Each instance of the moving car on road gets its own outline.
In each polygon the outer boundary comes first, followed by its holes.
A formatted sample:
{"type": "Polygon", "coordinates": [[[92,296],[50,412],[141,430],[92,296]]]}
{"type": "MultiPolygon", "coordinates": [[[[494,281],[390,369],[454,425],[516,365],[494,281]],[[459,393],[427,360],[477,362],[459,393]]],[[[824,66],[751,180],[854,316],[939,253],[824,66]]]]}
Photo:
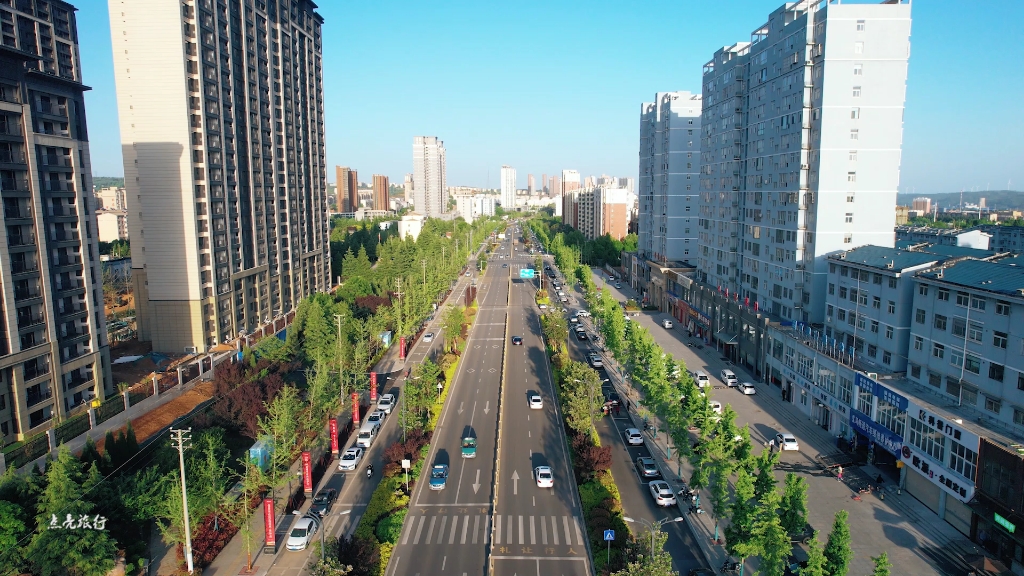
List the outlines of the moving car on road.
{"type": "Polygon", "coordinates": [[[641,457],[636,460],[635,466],[640,477],[644,479],[648,479],[659,478],[661,475],[659,470],[653,458],[647,457],[641,457]]]}
{"type": "Polygon", "coordinates": [[[354,447],[346,450],[339,461],[338,469],[341,471],[352,471],[356,469],[360,461],[363,454],[363,448],[354,447]]]}
{"type": "Polygon", "coordinates": [[[297,522],[290,533],[286,543],[286,549],[292,551],[298,551],[305,550],[320,527],[320,521],[314,516],[306,515],[297,522]]]}
{"type": "Polygon", "coordinates": [[[443,464],[433,465],[431,472],[429,483],[431,490],[442,490],[446,487],[446,483],[449,471],[449,467],[443,464]]]}
{"type": "Polygon", "coordinates": [[[534,473],[537,485],[540,488],[553,488],[553,475],[550,467],[546,466],[539,466],[534,469],[534,473]]]}
{"type": "Polygon", "coordinates": [[[669,484],[663,480],[657,480],[649,483],[649,490],[656,504],[663,507],[672,506],[676,504],[676,499],[669,484]]]}
{"type": "Polygon", "coordinates": [[[387,414],[382,410],[377,410],[367,415],[367,423],[373,423],[382,424],[387,414]]]}
{"type": "Polygon", "coordinates": [[[434,333],[433,332],[429,332],[423,335],[423,342],[428,343],[432,342],[432,341],[434,337],[434,333]]]}
{"type": "Polygon", "coordinates": [[[739,385],[738,389],[742,394],[747,395],[756,395],[756,389],[753,384],[748,382],[745,382],[739,385]]]}
{"type": "Polygon", "coordinates": [[[585,310],[577,310],[574,314],[578,317],[582,317],[586,318],[591,316],[590,312],[589,312],[585,310]]]}
{"type": "Polygon", "coordinates": [[[330,511],[336,499],[337,493],[335,489],[327,488],[320,491],[313,499],[309,513],[314,514],[321,518],[327,515],[330,511]]]}
{"type": "Polygon", "coordinates": [[[635,446],[644,444],[644,440],[642,434],[640,430],[636,428],[629,428],[624,431],[624,434],[627,444],[635,446]]]}
{"type": "Polygon", "coordinates": [[[513,336],[511,340],[512,344],[515,345],[523,345],[523,338],[520,336],[513,336]]]}
{"type": "Polygon", "coordinates": [[[582,327],[577,327],[574,332],[578,340],[583,341],[588,340],[588,338],[585,329],[582,327]]]}
{"type": "Polygon", "coordinates": [[[528,404],[531,409],[543,409],[543,402],[540,394],[535,392],[528,393],[528,404]]]}
{"type": "Polygon", "coordinates": [[[589,362],[592,368],[603,368],[603,362],[599,354],[595,353],[591,353],[588,357],[589,362]]]}
{"type": "Polygon", "coordinates": [[[477,443],[475,438],[471,437],[466,437],[462,439],[461,450],[461,454],[463,458],[476,458],[476,453],[477,443]]]}
{"type": "Polygon", "coordinates": [[[790,433],[781,432],[776,435],[775,440],[777,446],[779,450],[790,451],[799,451],[799,445],[797,439],[790,433]]]}
{"type": "Polygon", "coordinates": [[[394,406],[395,398],[393,394],[385,394],[380,397],[377,406],[378,410],[382,411],[387,414],[391,413],[394,406]]]}

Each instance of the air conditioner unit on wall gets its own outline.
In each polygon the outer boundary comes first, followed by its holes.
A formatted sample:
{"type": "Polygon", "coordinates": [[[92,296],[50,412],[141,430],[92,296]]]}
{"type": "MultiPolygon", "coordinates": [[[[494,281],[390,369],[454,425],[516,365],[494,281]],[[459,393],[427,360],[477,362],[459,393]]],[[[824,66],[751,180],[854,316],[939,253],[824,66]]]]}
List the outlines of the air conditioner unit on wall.
{"type": "Polygon", "coordinates": [[[184,353],[189,354],[197,354],[198,349],[194,346],[190,346],[188,347],[184,347],[184,353]]]}

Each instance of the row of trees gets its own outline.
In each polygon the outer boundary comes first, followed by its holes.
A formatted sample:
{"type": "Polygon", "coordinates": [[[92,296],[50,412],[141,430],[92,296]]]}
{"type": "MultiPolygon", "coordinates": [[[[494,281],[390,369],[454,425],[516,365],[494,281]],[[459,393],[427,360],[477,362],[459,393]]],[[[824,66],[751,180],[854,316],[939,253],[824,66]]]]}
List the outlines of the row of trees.
{"type": "Polygon", "coordinates": [[[619,267],[622,251],[636,251],[638,239],[636,234],[629,234],[621,240],[616,240],[607,234],[594,240],[587,240],[582,233],[561,223],[560,217],[540,216],[529,220],[528,224],[534,231],[539,241],[547,248],[557,235],[562,237],[562,243],[575,249],[579,254],[580,260],[587,265],[596,266],[603,266],[607,264],[619,267]]]}

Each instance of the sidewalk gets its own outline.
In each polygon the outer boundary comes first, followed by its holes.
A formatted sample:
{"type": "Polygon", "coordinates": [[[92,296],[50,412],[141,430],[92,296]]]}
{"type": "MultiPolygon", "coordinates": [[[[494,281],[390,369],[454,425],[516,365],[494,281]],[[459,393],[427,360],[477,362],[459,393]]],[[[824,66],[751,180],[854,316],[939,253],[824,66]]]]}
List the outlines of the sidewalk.
{"type": "MultiPolygon", "coordinates": [[[[870,558],[887,551],[891,563],[899,568],[897,573],[916,574],[964,574],[968,569],[963,557],[983,553],[977,546],[912,496],[905,493],[897,495],[895,486],[887,482],[884,492],[859,494],[816,465],[814,458],[819,453],[828,454],[836,451],[834,438],[826,431],[816,426],[792,404],[783,401],[776,387],[757,382],[757,395],[744,396],[723,386],[715,386],[711,395],[720,401],[731,404],[738,415],[737,424],[749,423],[752,442],[763,447],[775,432],[784,430],[795,434],[801,443],[800,453],[785,452],[776,471],[780,486],[787,472],[793,472],[805,478],[808,486],[808,520],[824,544],[838,509],[848,510],[854,555],[849,574],[870,574],[874,566],[870,558]]],[[[741,381],[758,382],[746,369],[725,363],[714,348],[695,349],[686,345],[684,333],[661,329],[656,323],[664,314],[644,313],[635,319],[647,328],[664,350],[684,362],[690,370],[701,369],[714,376],[727,367],[735,371],[741,381]]],[[[702,496],[701,505],[706,513],[700,516],[683,513],[713,568],[721,565],[725,558],[724,547],[713,544],[714,521],[709,499],[702,496]]],[[[666,469],[674,474],[667,480],[680,482],[675,446],[671,447],[671,458],[666,457],[669,449],[664,433],[647,441],[653,452],[659,453],[666,469]]],[[[880,472],[871,465],[857,467],[871,479],[880,472]]],[[[684,460],[681,471],[683,478],[689,478],[691,470],[684,460]]],[[[633,399],[640,397],[638,391],[623,395],[633,399]]],[[[610,371],[616,379],[621,377],[621,369],[610,371]]],[[[610,358],[609,365],[619,367],[610,358]]]]}

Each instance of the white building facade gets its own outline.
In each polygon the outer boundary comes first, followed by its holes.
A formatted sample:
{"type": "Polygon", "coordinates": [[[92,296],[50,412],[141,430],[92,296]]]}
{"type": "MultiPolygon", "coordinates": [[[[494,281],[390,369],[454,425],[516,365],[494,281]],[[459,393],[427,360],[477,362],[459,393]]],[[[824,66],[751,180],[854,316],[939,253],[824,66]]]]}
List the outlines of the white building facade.
{"type": "Polygon", "coordinates": [[[703,94],[699,280],[737,294],[782,319],[821,322],[824,316],[823,290],[829,253],[866,244],[892,246],[902,141],[902,123],[909,52],[910,3],[848,4],[801,1],[781,6],[745,41],[720,49],[704,67],[703,94]]]}
{"type": "Polygon", "coordinates": [[[446,170],[445,149],[442,141],[433,136],[415,136],[413,146],[413,202],[417,212],[426,217],[439,217],[447,211],[448,199],[446,180],[446,170]]]}
{"type": "MultiPolygon", "coordinates": [[[[697,255],[697,228],[699,199],[701,96],[685,92],[664,92],[656,94],[655,102],[643,104],[641,109],[640,138],[638,252],[642,260],[667,261],[683,261],[697,255]]],[[[619,182],[633,180],[620,177],[619,182]]],[[[625,188],[632,193],[632,185],[625,188]]]]}
{"type": "Polygon", "coordinates": [[[504,210],[511,211],[515,209],[516,203],[516,169],[509,166],[503,165],[500,170],[501,204],[504,210]]]}

